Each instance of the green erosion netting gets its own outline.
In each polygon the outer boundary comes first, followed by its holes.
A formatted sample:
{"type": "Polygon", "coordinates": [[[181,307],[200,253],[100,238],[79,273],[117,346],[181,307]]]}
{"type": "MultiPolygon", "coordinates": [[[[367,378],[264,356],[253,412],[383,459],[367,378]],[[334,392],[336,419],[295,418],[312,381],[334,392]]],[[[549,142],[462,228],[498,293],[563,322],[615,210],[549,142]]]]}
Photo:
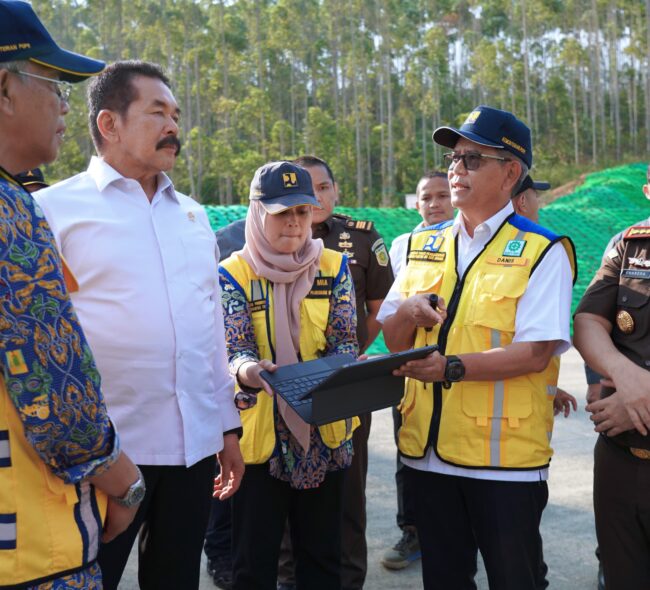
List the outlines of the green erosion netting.
{"type": "MultiPolygon", "coordinates": [[[[599,265],[605,246],[612,236],[626,227],[650,216],[650,203],[646,200],[641,188],[646,181],[646,164],[639,163],[609,169],[588,175],[584,183],[572,193],[553,202],[540,210],[540,223],[558,234],[569,235],[575,244],[578,261],[578,279],[573,294],[573,306],[574,310],[599,265]]],[[[412,229],[421,220],[417,211],[400,208],[383,209],[339,207],[337,211],[351,216],[356,219],[373,221],[378,231],[384,238],[389,247],[395,237],[412,229]]],[[[245,216],[247,207],[235,206],[205,206],[211,225],[215,230],[245,216]]],[[[367,352],[378,355],[387,351],[381,335],[367,352]]]]}

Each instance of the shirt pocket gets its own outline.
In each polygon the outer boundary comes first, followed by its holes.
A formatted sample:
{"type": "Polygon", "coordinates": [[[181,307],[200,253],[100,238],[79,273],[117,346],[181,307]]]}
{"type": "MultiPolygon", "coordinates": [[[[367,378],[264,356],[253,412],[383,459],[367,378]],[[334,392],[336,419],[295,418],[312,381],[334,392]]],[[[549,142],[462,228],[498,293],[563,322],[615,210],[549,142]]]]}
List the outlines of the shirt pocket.
{"type": "Polygon", "coordinates": [[[197,236],[182,236],[181,239],[185,257],[185,271],[190,284],[197,287],[202,290],[212,292],[218,279],[218,265],[216,255],[216,241],[207,237],[197,236]]]}
{"type": "Polygon", "coordinates": [[[483,326],[503,332],[514,333],[517,303],[525,291],[528,283],[528,277],[526,273],[508,268],[506,272],[498,273],[492,272],[481,275],[477,281],[468,320],[469,324],[483,326]]]}
{"type": "Polygon", "coordinates": [[[617,306],[625,308],[639,309],[647,305],[650,298],[650,290],[647,286],[644,291],[642,289],[645,285],[643,280],[635,279],[628,279],[622,281],[617,294],[617,306]]]}

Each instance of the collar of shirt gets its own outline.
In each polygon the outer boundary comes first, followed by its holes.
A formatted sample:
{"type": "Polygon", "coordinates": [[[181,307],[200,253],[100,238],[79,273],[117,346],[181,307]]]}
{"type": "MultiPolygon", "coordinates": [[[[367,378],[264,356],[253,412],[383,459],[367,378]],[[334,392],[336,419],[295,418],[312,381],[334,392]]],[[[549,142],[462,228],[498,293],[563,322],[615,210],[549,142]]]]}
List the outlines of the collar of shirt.
{"type": "Polygon", "coordinates": [[[514,212],[513,204],[509,200],[506,205],[494,215],[475,227],[473,237],[470,237],[465,227],[463,218],[460,212],[456,215],[452,228],[453,237],[458,236],[458,252],[457,269],[460,275],[464,275],[466,269],[474,258],[478,255],[485,245],[496,232],[508,216],[514,212]]]}
{"type": "MultiPolygon", "coordinates": [[[[92,156],[87,171],[96,184],[99,192],[103,192],[108,187],[112,185],[121,190],[128,192],[126,181],[137,181],[125,177],[106,162],[100,157],[92,156]]],[[[176,194],[172,183],[170,179],[164,172],[160,172],[157,176],[157,187],[156,194],[160,194],[167,195],[178,202],[178,198],[176,194]]]]}

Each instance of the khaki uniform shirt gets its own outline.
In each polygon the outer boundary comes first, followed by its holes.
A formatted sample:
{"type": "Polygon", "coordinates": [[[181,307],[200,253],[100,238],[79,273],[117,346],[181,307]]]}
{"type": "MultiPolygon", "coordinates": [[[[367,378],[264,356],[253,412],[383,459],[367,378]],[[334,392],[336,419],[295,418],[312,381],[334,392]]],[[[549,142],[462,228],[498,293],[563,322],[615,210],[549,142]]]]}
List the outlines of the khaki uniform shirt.
{"type": "MultiPolygon", "coordinates": [[[[605,255],[602,265],[584,295],[575,313],[589,313],[601,316],[613,324],[611,337],[614,344],[621,353],[637,365],[650,371],[650,220],[645,224],[631,227],[625,233],[623,238],[605,255]]],[[[635,431],[630,431],[614,438],[620,444],[642,448],[650,448],[650,441],[635,431]]],[[[610,395],[614,391],[604,387],[603,396],[610,395]]]]}
{"type": "Polygon", "coordinates": [[[335,214],[313,229],[313,238],[322,238],[325,247],[338,251],[347,255],[355,288],[358,321],[357,334],[360,349],[363,350],[367,344],[368,335],[366,321],[367,316],[366,301],[384,299],[394,280],[387,248],[382,238],[376,231],[372,222],[355,220],[343,215],[335,214]]]}

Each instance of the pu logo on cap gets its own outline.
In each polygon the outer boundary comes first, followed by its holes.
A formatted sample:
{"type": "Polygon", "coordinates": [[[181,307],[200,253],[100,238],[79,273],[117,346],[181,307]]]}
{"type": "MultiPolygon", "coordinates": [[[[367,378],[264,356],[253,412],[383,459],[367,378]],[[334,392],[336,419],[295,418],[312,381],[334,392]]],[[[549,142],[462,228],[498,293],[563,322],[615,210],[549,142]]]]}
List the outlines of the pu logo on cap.
{"type": "Polygon", "coordinates": [[[297,175],[293,172],[287,172],[282,175],[284,184],[284,188],[294,188],[298,186],[297,175]]]}
{"type": "Polygon", "coordinates": [[[469,115],[464,123],[465,124],[472,124],[476,122],[476,121],[479,117],[482,111],[476,110],[469,114],[469,115]]]}

